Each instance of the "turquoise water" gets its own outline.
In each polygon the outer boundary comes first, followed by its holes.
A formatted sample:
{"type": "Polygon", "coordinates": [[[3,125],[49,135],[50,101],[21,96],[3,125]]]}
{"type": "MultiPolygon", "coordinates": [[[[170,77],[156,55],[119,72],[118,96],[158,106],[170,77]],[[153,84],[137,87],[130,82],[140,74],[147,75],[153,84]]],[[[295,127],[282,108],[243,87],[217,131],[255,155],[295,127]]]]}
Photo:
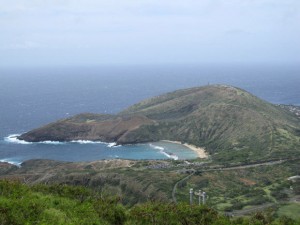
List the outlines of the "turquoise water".
{"type": "Polygon", "coordinates": [[[192,159],[197,157],[197,153],[182,145],[173,143],[163,142],[164,141],[159,142],[131,145],[117,146],[113,143],[107,143],[86,141],[66,142],[53,142],[49,141],[38,143],[31,143],[17,140],[14,134],[5,138],[1,143],[5,150],[1,152],[1,157],[0,161],[20,165],[23,161],[31,159],[49,159],[74,162],[83,161],[92,161],[104,159],[133,159],[137,160],[148,159],[171,159],[175,160],[182,159],[192,159]]]}

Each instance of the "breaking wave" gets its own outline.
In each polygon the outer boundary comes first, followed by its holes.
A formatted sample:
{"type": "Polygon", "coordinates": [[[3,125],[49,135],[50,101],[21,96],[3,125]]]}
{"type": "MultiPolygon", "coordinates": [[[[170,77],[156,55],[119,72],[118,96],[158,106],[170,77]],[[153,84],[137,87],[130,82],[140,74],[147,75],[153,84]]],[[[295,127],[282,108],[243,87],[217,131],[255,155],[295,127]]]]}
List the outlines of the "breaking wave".
{"type": "Polygon", "coordinates": [[[165,149],[162,147],[151,144],[150,143],[150,147],[158,150],[164,151],[165,149]]]}
{"type": "Polygon", "coordinates": [[[44,144],[48,144],[59,145],[64,144],[64,142],[54,141],[41,141],[43,142],[38,142],[36,143],[44,144]]]}
{"type": "Polygon", "coordinates": [[[109,148],[116,146],[116,143],[114,142],[110,143],[109,144],[108,142],[107,147],[111,147],[109,148]]]}
{"type": "Polygon", "coordinates": [[[179,158],[178,156],[172,153],[166,152],[164,148],[160,146],[155,146],[157,145],[150,144],[150,146],[151,148],[159,150],[159,152],[167,157],[172,159],[174,160],[178,160],[179,158]]]}
{"type": "Polygon", "coordinates": [[[121,147],[121,145],[116,145],[118,144],[114,142],[110,143],[98,141],[81,140],[80,140],[74,140],[69,142],[73,143],[86,144],[103,144],[108,146],[106,147],[121,147]]]}
{"type": "Polygon", "coordinates": [[[172,160],[177,160],[180,158],[178,156],[172,153],[168,153],[162,150],[161,149],[160,153],[168,157],[169,158],[174,159],[172,160]]]}
{"type": "Polygon", "coordinates": [[[105,142],[97,141],[82,140],[74,140],[69,142],[73,143],[86,144],[107,144],[105,142]]]}
{"type": "Polygon", "coordinates": [[[21,167],[21,164],[22,162],[16,160],[10,159],[0,159],[0,162],[3,162],[18,166],[19,167],[21,167]]]}
{"type": "Polygon", "coordinates": [[[50,141],[34,142],[29,142],[22,140],[18,140],[20,139],[16,138],[22,134],[13,134],[9,135],[10,136],[4,138],[5,141],[10,143],[19,144],[32,144],[36,143],[41,144],[52,144],[56,145],[60,144],[64,144],[64,142],[54,141],[50,141]]]}
{"type": "Polygon", "coordinates": [[[27,141],[17,139],[18,136],[20,136],[20,134],[13,134],[9,135],[10,136],[4,138],[5,141],[10,143],[21,144],[32,144],[32,142],[25,142],[27,141]]]}
{"type": "Polygon", "coordinates": [[[80,140],[74,140],[67,142],[53,141],[47,140],[49,141],[33,142],[29,142],[22,140],[18,140],[20,139],[16,138],[22,134],[12,134],[4,138],[4,141],[11,143],[18,144],[43,144],[60,145],[70,143],[87,144],[104,144],[111,148],[112,147],[121,147],[121,145],[117,145],[117,143],[113,142],[114,143],[109,143],[98,141],[80,140]]]}
{"type": "Polygon", "coordinates": [[[108,145],[106,146],[111,148],[114,147],[112,148],[122,147],[122,145],[117,145],[117,143],[115,142],[111,142],[113,143],[104,143],[108,145]]]}

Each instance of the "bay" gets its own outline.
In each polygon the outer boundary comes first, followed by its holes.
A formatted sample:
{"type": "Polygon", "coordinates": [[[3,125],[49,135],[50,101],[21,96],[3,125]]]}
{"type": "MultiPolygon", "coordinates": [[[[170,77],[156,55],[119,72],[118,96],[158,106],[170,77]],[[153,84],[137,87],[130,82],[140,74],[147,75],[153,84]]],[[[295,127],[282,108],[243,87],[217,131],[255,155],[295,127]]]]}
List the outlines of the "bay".
{"type": "MultiPolygon", "coordinates": [[[[178,89],[213,84],[227,84],[242,88],[261,98],[276,104],[291,104],[300,105],[300,65],[264,65],[260,64],[250,65],[211,65],[177,65],[143,66],[110,66],[69,68],[65,67],[55,68],[20,68],[0,69],[0,160],[18,163],[33,158],[43,158],[67,161],[89,161],[114,158],[143,159],[166,159],[171,157],[147,144],[128,146],[110,147],[106,144],[83,144],[77,143],[49,144],[19,144],[7,141],[7,137],[12,134],[19,134],[51,122],[83,112],[102,113],[116,113],[141,100],[178,89]]],[[[166,145],[166,143],[158,143],[168,152],[177,155],[180,159],[197,157],[195,153],[181,145],[166,145]]]]}

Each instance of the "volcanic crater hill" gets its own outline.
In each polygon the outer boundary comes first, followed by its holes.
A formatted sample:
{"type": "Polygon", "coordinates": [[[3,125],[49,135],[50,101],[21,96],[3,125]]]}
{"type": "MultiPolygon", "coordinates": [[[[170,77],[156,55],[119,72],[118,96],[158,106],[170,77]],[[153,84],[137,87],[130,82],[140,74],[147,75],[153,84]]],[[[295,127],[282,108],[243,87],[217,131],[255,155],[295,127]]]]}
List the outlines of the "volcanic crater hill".
{"type": "Polygon", "coordinates": [[[149,99],[143,101],[128,108],[116,115],[109,115],[85,113],[44,126],[21,135],[19,139],[34,142],[49,140],[56,141],[86,140],[112,142],[124,144],[148,142],[162,140],[172,140],[203,147],[216,159],[230,161],[239,161],[266,160],[290,157],[300,153],[300,121],[298,117],[285,108],[266,102],[243,90],[235,87],[224,85],[212,85],[179,90],[149,99]]]}

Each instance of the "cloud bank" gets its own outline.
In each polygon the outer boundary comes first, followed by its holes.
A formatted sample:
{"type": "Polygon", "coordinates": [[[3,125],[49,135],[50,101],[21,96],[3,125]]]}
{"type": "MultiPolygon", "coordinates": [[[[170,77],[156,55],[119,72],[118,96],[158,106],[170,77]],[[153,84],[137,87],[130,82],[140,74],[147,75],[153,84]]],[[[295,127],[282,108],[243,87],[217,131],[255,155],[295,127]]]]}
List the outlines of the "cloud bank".
{"type": "Polygon", "coordinates": [[[28,1],[14,0],[8,1],[0,0],[0,60],[0,66],[19,65],[64,65],[80,64],[85,65],[114,64],[183,63],[228,62],[296,62],[300,60],[300,1],[296,0],[204,0],[200,1],[188,0],[184,1],[170,0],[161,1],[155,0],[102,1],[92,0],[34,0],[28,1]]]}

